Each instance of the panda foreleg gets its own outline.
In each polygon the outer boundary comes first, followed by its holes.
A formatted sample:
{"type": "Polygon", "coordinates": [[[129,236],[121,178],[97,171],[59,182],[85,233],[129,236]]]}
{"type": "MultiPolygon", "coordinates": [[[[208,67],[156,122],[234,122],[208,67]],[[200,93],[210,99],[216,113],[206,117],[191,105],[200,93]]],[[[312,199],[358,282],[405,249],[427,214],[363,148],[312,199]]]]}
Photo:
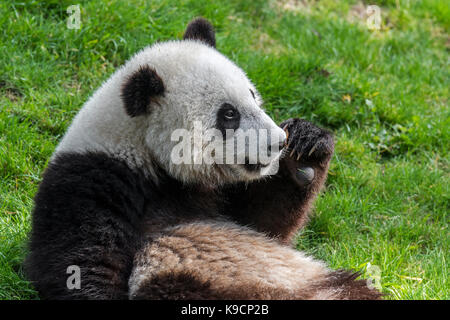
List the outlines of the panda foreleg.
{"type": "Polygon", "coordinates": [[[36,196],[33,214],[33,226],[29,246],[29,253],[25,263],[26,276],[34,285],[42,298],[51,299],[122,299],[127,297],[127,280],[132,268],[132,259],[140,243],[140,230],[144,193],[149,189],[142,176],[129,169],[125,163],[115,160],[104,154],[98,153],[79,154],[75,153],[59,154],[48,166],[36,196]]]}
{"type": "Polygon", "coordinates": [[[279,164],[279,170],[277,174],[249,184],[238,184],[225,187],[224,192],[227,202],[224,213],[230,215],[237,221],[254,227],[259,231],[264,232],[271,236],[276,237],[286,243],[290,241],[293,234],[308,222],[308,214],[313,201],[324,184],[327,174],[329,164],[334,148],[334,141],[331,133],[314,125],[307,121],[300,119],[289,119],[280,125],[287,133],[287,142],[283,152],[283,156],[279,164]]]}

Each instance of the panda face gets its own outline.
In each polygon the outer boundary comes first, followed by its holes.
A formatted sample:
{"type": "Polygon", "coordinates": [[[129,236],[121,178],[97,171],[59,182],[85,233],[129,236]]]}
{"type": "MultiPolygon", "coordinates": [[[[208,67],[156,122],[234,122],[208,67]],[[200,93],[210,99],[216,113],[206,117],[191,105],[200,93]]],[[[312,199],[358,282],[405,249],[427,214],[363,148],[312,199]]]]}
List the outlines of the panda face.
{"type": "MultiPolygon", "coordinates": [[[[184,40],[159,44],[145,50],[131,61],[135,68],[128,77],[132,84],[124,86],[124,91],[133,92],[132,86],[144,86],[154,84],[156,94],[150,98],[143,94],[138,94],[137,102],[129,103],[127,109],[129,117],[145,118],[147,123],[146,145],[159,165],[163,167],[170,175],[186,182],[201,182],[214,185],[230,182],[253,180],[259,178],[275,165],[286,137],[284,131],[276,125],[261,107],[262,101],[256,89],[242,70],[215,49],[201,42],[184,40]],[[268,142],[265,147],[269,157],[263,161],[258,156],[259,147],[264,148],[262,139],[259,135],[260,131],[265,131],[268,142]],[[181,154],[175,154],[180,148],[184,158],[182,162],[173,159],[181,154]],[[207,161],[207,150],[212,150],[216,157],[207,161]],[[180,130],[185,134],[174,138],[173,133],[180,130]],[[224,150],[221,156],[216,155],[219,149],[224,150]],[[143,106],[138,103],[145,99],[143,106]],[[257,151],[251,155],[251,150],[257,151]]],[[[129,94],[123,93],[125,104],[129,94]]]]}
{"type": "Polygon", "coordinates": [[[286,138],[285,134],[262,109],[262,100],[255,87],[241,69],[214,48],[215,42],[214,33],[210,24],[201,19],[196,19],[188,27],[183,40],[158,43],[142,50],[133,57],[96,91],[78,114],[55,152],[103,152],[127,162],[130,167],[137,167],[156,179],[155,164],[176,179],[189,183],[198,183],[214,186],[230,182],[247,181],[260,178],[266,173],[276,169],[280,146],[286,138]],[[271,140],[264,147],[262,135],[252,140],[247,134],[264,130],[271,140]],[[270,152],[270,157],[263,158],[255,154],[255,144],[270,152]],[[184,161],[178,161],[181,153],[184,161]]]}

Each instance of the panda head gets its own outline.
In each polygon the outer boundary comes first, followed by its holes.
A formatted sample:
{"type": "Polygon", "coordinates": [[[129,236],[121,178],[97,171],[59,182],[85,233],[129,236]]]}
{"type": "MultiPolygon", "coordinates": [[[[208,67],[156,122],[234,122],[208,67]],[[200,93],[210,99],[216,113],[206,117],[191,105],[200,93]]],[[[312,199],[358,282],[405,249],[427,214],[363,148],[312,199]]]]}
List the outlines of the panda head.
{"type": "MultiPolygon", "coordinates": [[[[186,29],[183,40],[158,43],[144,49],[132,58],[98,90],[84,109],[90,109],[91,116],[85,115],[85,122],[93,122],[92,113],[96,113],[96,135],[103,136],[95,142],[95,147],[106,145],[105,149],[142,167],[156,165],[174,178],[187,183],[202,183],[206,185],[217,185],[225,183],[258,179],[266,172],[275,171],[286,135],[261,108],[262,101],[255,87],[240,68],[215,49],[215,36],[213,28],[207,20],[199,18],[192,21],[186,29]],[[264,148],[267,152],[265,159],[254,157],[255,143],[258,144],[257,153],[264,148]],[[250,131],[257,134],[257,138],[247,136],[250,131]],[[220,149],[225,151],[220,155],[220,149]]],[[[91,127],[80,131],[93,130],[91,127]]]]}

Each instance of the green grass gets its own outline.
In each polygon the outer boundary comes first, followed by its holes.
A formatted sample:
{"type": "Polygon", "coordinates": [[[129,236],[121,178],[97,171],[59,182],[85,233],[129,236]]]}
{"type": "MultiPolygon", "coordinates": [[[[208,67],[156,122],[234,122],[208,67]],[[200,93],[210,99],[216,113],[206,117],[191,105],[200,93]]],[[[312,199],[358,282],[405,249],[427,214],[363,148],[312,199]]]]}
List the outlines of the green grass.
{"type": "Polygon", "coordinates": [[[218,49],[246,70],[266,101],[266,110],[278,121],[291,117],[302,117],[333,130],[337,137],[336,154],[332,162],[326,192],[319,197],[311,224],[298,235],[297,247],[325,261],[333,268],[353,268],[369,275],[367,265],[378,266],[381,271],[381,287],[390,299],[449,299],[449,229],[448,225],[449,199],[449,131],[450,125],[449,92],[450,8],[447,0],[374,0],[365,2],[382,6],[382,30],[370,31],[356,14],[359,2],[330,0],[300,1],[154,1],[77,1],[81,6],[81,30],[71,30],[66,27],[66,9],[73,1],[11,1],[0,2],[0,190],[0,299],[32,299],[38,297],[24,278],[21,264],[24,258],[33,197],[48,159],[73,117],[95,88],[136,51],[157,41],[181,37],[186,24],[191,18],[201,15],[211,20],[217,28],[218,49]]]}

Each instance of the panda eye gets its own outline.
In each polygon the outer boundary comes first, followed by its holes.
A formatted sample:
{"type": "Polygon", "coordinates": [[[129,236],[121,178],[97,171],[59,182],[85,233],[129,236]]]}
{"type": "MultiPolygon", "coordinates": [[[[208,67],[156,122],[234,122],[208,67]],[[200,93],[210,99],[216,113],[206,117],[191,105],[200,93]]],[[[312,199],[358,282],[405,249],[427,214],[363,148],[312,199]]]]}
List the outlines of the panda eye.
{"type": "Polygon", "coordinates": [[[229,109],[227,110],[226,110],[224,114],[224,118],[228,120],[232,120],[236,117],[236,113],[233,109],[229,109]]]}
{"type": "Polygon", "coordinates": [[[235,130],[239,128],[241,116],[239,110],[232,105],[228,103],[223,103],[220,107],[217,113],[216,124],[216,128],[220,130],[225,138],[226,136],[226,130],[229,129],[235,130]]]}
{"type": "Polygon", "coordinates": [[[230,121],[239,120],[240,116],[239,112],[238,111],[235,107],[228,103],[224,103],[221,107],[219,112],[219,116],[225,121],[230,121]]]}

